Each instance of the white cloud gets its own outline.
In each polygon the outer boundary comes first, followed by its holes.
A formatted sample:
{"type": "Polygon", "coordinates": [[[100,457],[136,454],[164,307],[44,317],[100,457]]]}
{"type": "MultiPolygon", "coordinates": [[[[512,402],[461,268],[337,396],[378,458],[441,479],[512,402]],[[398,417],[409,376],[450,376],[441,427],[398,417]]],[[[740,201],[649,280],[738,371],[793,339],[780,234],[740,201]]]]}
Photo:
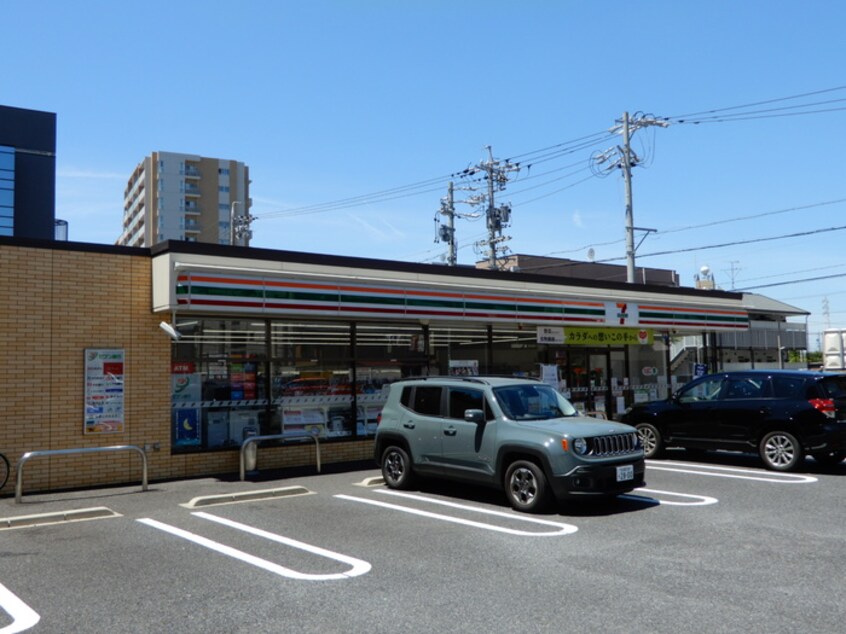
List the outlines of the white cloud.
{"type": "Polygon", "coordinates": [[[584,224],[581,212],[575,210],[572,215],[572,221],[575,226],[580,228],[584,228],[584,224]]]}

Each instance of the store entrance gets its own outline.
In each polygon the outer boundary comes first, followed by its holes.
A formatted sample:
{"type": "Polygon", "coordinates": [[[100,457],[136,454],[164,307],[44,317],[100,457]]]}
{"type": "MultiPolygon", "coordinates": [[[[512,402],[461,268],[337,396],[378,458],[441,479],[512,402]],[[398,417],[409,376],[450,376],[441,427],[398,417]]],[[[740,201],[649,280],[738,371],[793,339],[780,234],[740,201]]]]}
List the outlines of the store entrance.
{"type": "Polygon", "coordinates": [[[595,412],[610,418],[610,402],[609,381],[610,351],[606,348],[569,348],[566,355],[567,363],[561,368],[562,379],[566,382],[563,390],[577,409],[586,413],[595,412]]]}

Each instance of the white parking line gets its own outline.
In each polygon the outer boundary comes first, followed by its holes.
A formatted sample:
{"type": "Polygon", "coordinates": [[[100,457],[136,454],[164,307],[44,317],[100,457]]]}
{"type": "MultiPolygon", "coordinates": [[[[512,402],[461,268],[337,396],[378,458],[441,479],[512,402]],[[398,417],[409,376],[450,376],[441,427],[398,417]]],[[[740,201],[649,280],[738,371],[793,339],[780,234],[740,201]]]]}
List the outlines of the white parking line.
{"type": "Polygon", "coordinates": [[[365,574],[371,569],[371,565],[367,562],[278,535],[203,512],[197,512],[193,515],[231,527],[261,537],[321,556],[350,565],[351,569],[347,572],[330,574],[311,574],[299,572],[282,566],[204,537],[149,518],[138,519],[137,521],[190,541],[210,549],[240,560],[284,577],[300,580],[320,581],[344,579],[365,574]]]}
{"type": "Polygon", "coordinates": [[[459,504],[391,490],[380,489],[376,492],[428,503],[484,514],[506,518],[513,520],[554,527],[559,530],[544,532],[533,532],[517,530],[495,525],[458,518],[376,500],[345,495],[335,495],[336,498],[368,504],[430,518],[513,535],[536,537],[541,536],[554,536],[572,534],[578,530],[577,526],[497,511],[459,504]]]}
{"type": "Polygon", "coordinates": [[[31,628],[37,624],[40,620],[40,615],[33,610],[8,589],[0,583],[0,608],[8,614],[12,619],[12,623],[0,629],[0,634],[15,634],[31,628]]]}
{"type": "Polygon", "coordinates": [[[672,501],[640,496],[635,493],[621,495],[622,498],[640,501],[646,500],[655,502],[662,505],[689,506],[704,506],[718,503],[718,499],[708,496],[681,493],[670,491],[641,488],[635,491],[648,493],[692,499],[696,501],[672,501]]]}
{"type": "Polygon", "coordinates": [[[647,459],[646,464],[650,469],[699,475],[717,477],[732,478],[785,484],[810,483],[819,481],[816,477],[778,472],[772,472],[698,464],[680,463],[658,463],[647,459]],[[736,474],[755,474],[754,476],[736,474]]]}

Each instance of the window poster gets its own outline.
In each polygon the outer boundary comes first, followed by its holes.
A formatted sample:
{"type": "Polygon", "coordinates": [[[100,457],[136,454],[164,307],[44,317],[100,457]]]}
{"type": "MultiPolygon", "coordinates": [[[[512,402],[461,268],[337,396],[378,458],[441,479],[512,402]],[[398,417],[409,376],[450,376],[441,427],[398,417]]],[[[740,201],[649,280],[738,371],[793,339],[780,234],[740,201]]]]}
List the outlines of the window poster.
{"type": "Polygon", "coordinates": [[[449,360],[449,375],[454,376],[475,376],[479,375],[479,364],[478,360],[449,360]]]}
{"type": "Polygon", "coordinates": [[[84,410],[84,434],[119,433],[125,431],[125,394],[124,383],[125,351],[121,349],[85,349],[85,387],[84,410]]]}

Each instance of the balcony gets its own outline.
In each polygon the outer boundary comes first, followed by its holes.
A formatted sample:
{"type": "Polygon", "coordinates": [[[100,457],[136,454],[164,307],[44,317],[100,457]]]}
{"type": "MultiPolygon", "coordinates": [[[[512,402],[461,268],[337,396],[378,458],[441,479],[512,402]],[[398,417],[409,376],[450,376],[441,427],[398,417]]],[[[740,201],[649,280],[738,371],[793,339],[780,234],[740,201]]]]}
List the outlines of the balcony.
{"type": "Polygon", "coordinates": [[[187,196],[200,196],[200,188],[196,185],[190,183],[186,183],[184,189],[184,194],[187,196]]]}
{"type": "Polygon", "coordinates": [[[182,173],[185,177],[190,178],[194,178],[198,179],[201,178],[201,173],[197,167],[189,165],[186,165],[182,173]]]}

